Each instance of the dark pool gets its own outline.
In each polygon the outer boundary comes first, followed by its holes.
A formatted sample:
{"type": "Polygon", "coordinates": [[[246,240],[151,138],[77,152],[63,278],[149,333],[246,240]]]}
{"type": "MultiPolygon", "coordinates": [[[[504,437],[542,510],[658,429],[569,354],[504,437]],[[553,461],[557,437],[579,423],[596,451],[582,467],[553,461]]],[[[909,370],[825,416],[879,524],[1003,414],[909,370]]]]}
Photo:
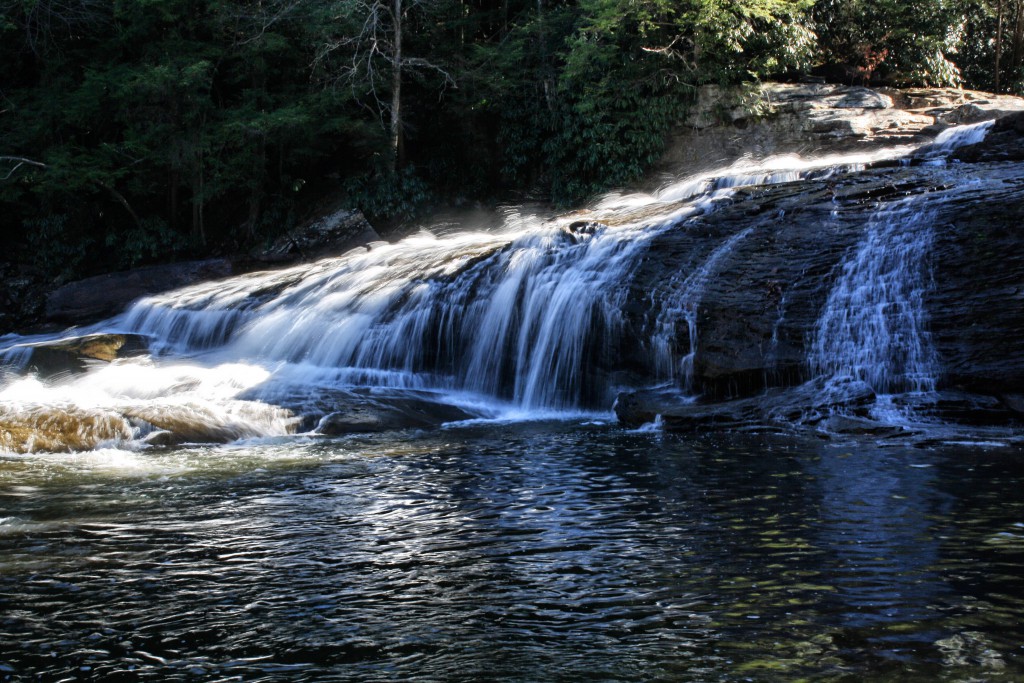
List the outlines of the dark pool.
{"type": "Polygon", "coordinates": [[[966,443],[920,448],[896,443],[753,434],[679,436],[626,432],[610,424],[556,423],[466,426],[422,434],[407,433],[333,440],[299,440],[139,453],[104,451],[76,456],[0,456],[0,680],[460,681],[1024,680],[1024,452],[994,443],[966,443]]]}

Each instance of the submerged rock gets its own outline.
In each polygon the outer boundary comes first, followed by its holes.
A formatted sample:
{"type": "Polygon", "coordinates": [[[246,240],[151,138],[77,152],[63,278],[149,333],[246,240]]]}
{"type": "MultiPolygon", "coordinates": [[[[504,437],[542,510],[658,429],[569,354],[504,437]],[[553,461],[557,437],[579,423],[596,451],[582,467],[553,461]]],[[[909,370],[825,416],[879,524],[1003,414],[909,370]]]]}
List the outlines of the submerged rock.
{"type": "Polygon", "coordinates": [[[8,357],[14,360],[23,369],[34,373],[44,378],[59,375],[83,373],[92,362],[110,362],[119,358],[125,358],[144,354],[148,348],[148,339],[144,336],[132,334],[94,334],[80,337],[67,338],[55,341],[27,344],[14,348],[8,357]]]}

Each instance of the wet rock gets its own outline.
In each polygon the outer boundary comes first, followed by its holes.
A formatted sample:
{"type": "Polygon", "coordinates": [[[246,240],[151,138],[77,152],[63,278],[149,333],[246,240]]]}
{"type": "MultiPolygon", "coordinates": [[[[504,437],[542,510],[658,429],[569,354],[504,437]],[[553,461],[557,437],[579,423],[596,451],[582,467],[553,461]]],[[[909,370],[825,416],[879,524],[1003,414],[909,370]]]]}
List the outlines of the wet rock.
{"type": "Polygon", "coordinates": [[[771,389],[758,396],[722,401],[695,400],[668,390],[625,392],[619,395],[615,409],[618,419],[623,426],[635,427],[652,422],[659,416],[666,431],[690,431],[698,429],[807,423],[815,423],[833,412],[841,410],[852,416],[864,413],[875,399],[875,393],[867,384],[854,380],[832,381],[819,378],[795,387],[771,389]]]}
{"type": "Polygon", "coordinates": [[[232,265],[225,259],[205,260],[144,267],[124,272],[101,275],[70,283],[55,290],[47,296],[44,313],[44,321],[63,324],[84,324],[120,313],[132,302],[141,297],[205,281],[226,277],[232,274],[232,265]]]}
{"type": "Polygon", "coordinates": [[[844,415],[831,415],[817,424],[817,429],[833,434],[872,436],[884,438],[906,436],[912,433],[904,427],[886,424],[864,417],[844,415]]]}
{"type": "Polygon", "coordinates": [[[110,362],[119,358],[126,358],[145,354],[148,348],[148,339],[140,335],[128,334],[95,334],[49,342],[27,344],[14,348],[8,358],[19,367],[45,378],[59,375],[76,374],[85,371],[90,364],[98,362],[110,362]]]}
{"type": "Polygon", "coordinates": [[[9,406],[0,406],[0,450],[14,453],[55,452],[59,453],[91,450],[106,442],[126,441],[132,437],[132,430],[128,421],[121,415],[112,411],[85,409],[72,406],[29,406],[16,409],[9,406]]]}
{"type": "Polygon", "coordinates": [[[1020,416],[996,397],[947,389],[938,392],[923,394],[911,394],[895,397],[895,405],[912,409],[915,413],[936,418],[944,422],[964,425],[987,426],[1006,425],[1020,416]]]}
{"type": "Polygon", "coordinates": [[[127,408],[122,411],[124,416],[152,430],[145,440],[150,445],[166,446],[187,443],[227,443],[241,439],[263,436],[268,432],[286,434],[295,432],[300,419],[290,411],[280,407],[252,401],[231,401],[224,404],[206,405],[199,403],[151,403],[127,408]],[[276,423],[277,429],[268,430],[268,426],[276,423]]]}
{"type": "Polygon", "coordinates": [[[1018,417],[1024,417],[1024,394],[1004,394],[999,397],[1003,405],[1007,410],[1011,411],[1018,417]]]}
{"type": "MultiPolygon", "coordinates": [[[[649,349],[630,340],[649,338],[668,282],[699,269],[716,249],[740,232],[750,229],[719,262],[702,288],[696,307],[697,352],[693,362],[693,385],[703,401],[729,401],[755,396],[768,388],[798,385],[814,376],[807,361],[818,320],[838,274],[882,208],[911,200],[929,217],[915,228],[929,231],[929,277],[921,291],[930,339],[939,359],[938,388],[980,395],[1024,395],[1024,288],[1024,254],[1016,226],[1024,224],[1024,182],[1015,164],[960,165],[947,167],[889,168],[815,181],[744,190],[712,212],[691,218],[652,238],[649,251],[635,273],[625,311],[626,327],[618,358],[636,376],[656,377],[649,349]]],[[[669,344],[678,359],[691,351],[687,325],[679,323],[669,344]]],[[[637,404],[622,404],[637,415],[626,423],[649,422],[659,410],[637,404]]],[[[969,418],[966,410],[958,419],[991,422],[1005,419],[1009,413],[986,409],[969,418]]]]}
{"type": "Polygon", "coordinates": [[[977,144],[964,147],[954,153],[953,158],[962,162],[1011,161],[1019,161],[1024,160],[1024,112],[1018,112],[1003,117],[997,120],[984,140],[977,144]]]}
{"type": "Polygon", "coordinates": [[[561,232],[569,238],[572,242],[577,243],[589,236],[593,235],[606,226],[594,221],[575,221],[561,228],[561,232]]]}
{"type": "Polygon", "coordinates": [[[435,428],[445,423],[470,419],[475,416],[451,404],[409,396],[385,397],[362,397],[362,401],[354,402],[324,416],[316,427],[316,432],[331,436],[362,433],[371,433],[394,430],[435,428]]]}

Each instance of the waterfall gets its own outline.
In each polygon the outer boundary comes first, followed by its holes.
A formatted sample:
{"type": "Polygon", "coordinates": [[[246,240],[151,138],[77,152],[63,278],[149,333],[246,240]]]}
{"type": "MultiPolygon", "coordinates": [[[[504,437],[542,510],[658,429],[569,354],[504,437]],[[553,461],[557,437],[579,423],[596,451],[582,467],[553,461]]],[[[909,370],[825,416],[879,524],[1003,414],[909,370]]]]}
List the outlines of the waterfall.
{"type": "Polygon", "coordinates": [[[658,377],[664,380],[679,380],[686,392],[692,394],[694,390],[693,372],[698,340],[697,329],[698,307],[710,277],[715,274],[721,261],[755,228],[751,226],[733,235],[715,249],[699,267],[688,274],[674,276],[666,287],[660,311],[655,322],[650,344],[658,377]],[[677,328],[680,322],[686,323],[688,350],[681,358],[675,351],[677,328]]]}
{"type": "MultiPolygon", "coordinates": [[[[672,181],[653,193],[610,194],[587,209],[552,220],[510,208],[501,224],[486,231],[421,232],[389,245],[381,243],[313,263],[206,283],[142,299],[121,316],[86,329],[90,333],[128,333],[148,338],[149,357],[79,367],[76,375],[0,379],[0,419],[69,449],[126,439],[174,442],[274,437],[306,429],[347,401],[427,394],[490,415],[536,415],[551,411],[606,410],[622,387],[669,381],[693,395],[699,347],[698,311],[712,281],[756,226],[737,225],[718,243],[641,294],[636,280],[657,238],[670,231],[700,230],[695,243],[705,240],[704,221],[739,197],[736,189],[827,178],[924,149],[903,147],[805,160],[795,155],[740,161],[732,166],[672,181]]],[[[881,208],[868,220],[863,239],[840,268],[810,344],[809,364],[817,375],[862,379],[881,393],[933,390],[939,373],[922,302],[929,280],[927,261],[932,242],[931,217],[922,195],[881,208]]],[[[25,365],[53,336],[6,339],[0,354],[11,365],[25,365]]],[[[986,128],[963,128],[931,146],[941,148],[976,140],[986,128]]],[[[765,351],[774,355],[786,308],[784,294],[765,351]]],[[[0,446],[30,451],[40,441],[0,446]]],[[[752,216],[762,209],[751,190],[752,216]]]]}
{"type": "MultiPolygon", "coordinates": [[[[496,232],[464,232],[437,237],[425,232],[395,243],[273,273],[257,273],[218,283],[209,283],[142,300],[127,313],[122,323],[125,330],[155,338],[157,348],[171,354],[203,354],[210,359],[245,359],[273,369],[274,379],[263,388],[265,399],[295,386],[367,386],[432,389],[493,397],[528,410],[610,406],[615,390],[600,371],[601,360],[621,341],[623,304],[634,272],[653,237],[669,229],[684,229],[688,219],[711,212],[739,187],[789,182],[859,168],[866,163],[898,152],[889,150],[871,155],[840,156],[809,160],[787,155],[758,162],[742,161],[728,168],[674,181],[654,194],[609,195],[587,212],[552,221],[512,213],[496,232]]],[[[641,342],[656,350],[658,366],[690,386],[696,342],[696,306],[709,277],[749,229],[733,235],[691,273],[681,273],[668,286],[651,339],[641,342]],[[676,325],[685,321],[690,340],[689,352],[681,359],[671,359],[676,325]]]]}
{"type": "Polygon", "coordinates": [[[589,364],[599,340],[613,335],[619,322],[619,299],[630,270],[650,235],[636,227],[587,226],[579,229],[528,222],[500,234],[470,233],[439,239],[428,234],[318,264],[310,274],[298,269],[232,281],[231,286],[205,285],[142,301],[127,316],[127,328],[176,343],[178,351],[213,350],[217,356],[249,358],[279,367],[278,376],[286,382],[308,384],[369,384],[392,387],[424,387],[475,392],[510,400],[525,408],[570,408],[587,402],[589,364]],[[260,292],[277,290],[264,301],[260,292]]]}
{"type": "MultiPolygon", "coordinates": [[[[926,194],[907,198],[878,209],[869,220],[863,238],[843,262],[816,325],[808,356],[808,363],[813,374],[837,381],[851,379],[867,382],[879,396],[872,415],[885,421],[902,422],[909,417],[920,419],[911,409],[895,406],[892,396],[900,393],[926,394],[935,392],[941,369],[928,329],[928,318],[923,301],[931,281],[928,260],[933,245],[935,211],[926,194]]],[[[956,148],[982,142],[994,123],[987,122],[951,128],[940,133],[932,143],[922,146],[916,154],[930,165],[945,165],[947,156],[956,148]]]]}
{"type": "Polygon", "coordinates": [[[837,378],[848,377],[867,382],[880,394],[934,391],[938,370],[937,358],[929,337],[923,297],[929,282],[927,259],[933,241],[932,214],[921,206],[921,197],[913,197],[878,210],[870,219],[864,236],[843,264],[826,302],[816,327],[809,360],[814,373],[837,378]]]}

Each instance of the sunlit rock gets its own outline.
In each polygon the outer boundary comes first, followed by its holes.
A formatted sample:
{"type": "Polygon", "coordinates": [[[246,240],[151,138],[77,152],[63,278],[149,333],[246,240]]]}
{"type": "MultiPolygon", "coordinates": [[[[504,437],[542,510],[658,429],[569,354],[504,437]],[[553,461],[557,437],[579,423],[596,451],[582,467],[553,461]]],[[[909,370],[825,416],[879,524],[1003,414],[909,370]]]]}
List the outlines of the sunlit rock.
{"type": "Polygon", "coordinates": [[[125,358],[144,354],[148,347],[148,340],[144,336],[132,334],[94,334],[81,337],[67,338],[51,342],[39,342],[24,345],[21,349],[15,349],[11,356],[23,370],[32,372],[42,377],[50,377],[63,374],[84,372],[91,363],[100,362],[110,362],[120,358],[125,358]]]}
{"type": "Polygon", "coordinates": [[[127,419],[114,411],[95,409],[84,409],[73,406],[60,405],[18,406],[0,405],[0,450],[17,453],[46,452],[67,452],[91,450],[105,443],[123,442],[132,439],[133,431],[127,419]]]}

